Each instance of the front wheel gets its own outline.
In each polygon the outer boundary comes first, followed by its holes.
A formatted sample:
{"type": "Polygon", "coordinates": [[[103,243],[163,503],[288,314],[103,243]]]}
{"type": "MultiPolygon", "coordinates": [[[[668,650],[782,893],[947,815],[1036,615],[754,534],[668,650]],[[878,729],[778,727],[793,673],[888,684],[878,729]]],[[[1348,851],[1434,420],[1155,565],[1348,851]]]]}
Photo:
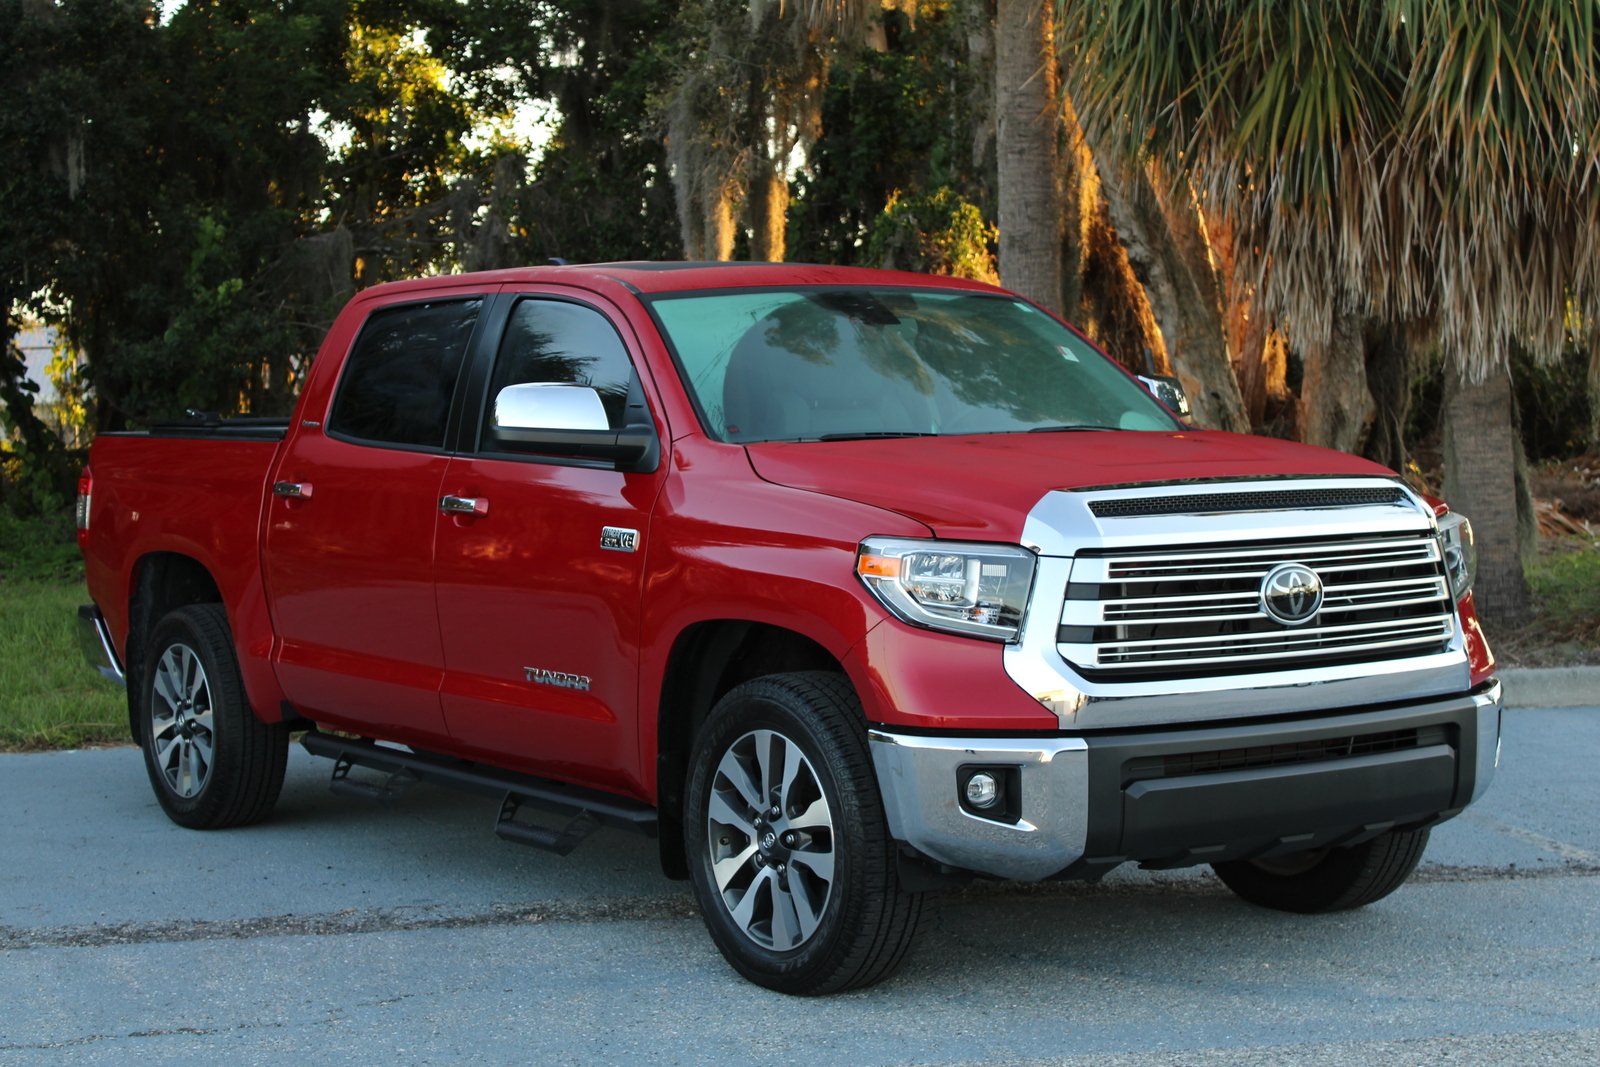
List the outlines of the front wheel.
{"type": "Polygon", "coordinates": [[[695,742],[685,814],[684,834],[691,876],[707,927],[723,956],[745,977],[772,990],[812,996],[870,985],[889,976],[906,957],[923,923],[923,895],[900,892],[896,870],[897,845],[890,838],[868,751],[861,708],[846,677],[822,672],[802,672],[757,678],[730,691],[713,709],[695,742]]]}
{"type": "Polygon", "coordinates": [[[1224,862],[1211,865],[1220,879],[1241,898],[1265,908],[1307,914],[1346,910],[1370,904],[1394,892],[1406,881],[1422,857],[1430,836],[1427,829],[1412,831],[1390,831],[1359,845],[1298,852],[1270,858],[1224,862]]]}
{"type": "Polygon", "coordinates": [[[263,818],[276,802],[285,775],[289,732],[283,725],[263,723],[255,716],[246,698],[225,611],[219,604],[199,604],[180,608],[163,617],[152,632],[141,680],[140,735],[147,770],[160,805],[173,822],[192,829],[215,829],[247,824],[263,818]]]}

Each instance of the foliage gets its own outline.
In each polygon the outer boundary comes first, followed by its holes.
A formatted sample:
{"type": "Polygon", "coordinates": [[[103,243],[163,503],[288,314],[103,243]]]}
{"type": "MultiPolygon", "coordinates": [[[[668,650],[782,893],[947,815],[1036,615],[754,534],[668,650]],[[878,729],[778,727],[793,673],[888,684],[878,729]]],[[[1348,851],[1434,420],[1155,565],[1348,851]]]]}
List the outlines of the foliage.
{"type": "Polygon", "coordinates": [[[895,191],[875,223],[866,250],[866,260],[888,268],[976,279],[999,284],[992,249],[998,240],[997,227],[985,222],[978,206],[961,198],[955,191],[944,185],[926,195],[910,199],[895,191]]]}
{"type": "Polygon", "coordinates": [[[885,12],[885,50],[863,50],[852,59],[835,63],[821,104],[820,135],[811,149],[807,166],[796,176],[796,198],[790,212],[788,256],[797,261],[879,266],[889,246],[885,235],[874,245],[873,236],[887,220],[881,218],[895,200],[900,220],[925,213],[944,188],[958,201],[975,206],[986,224],[994,220],[994,165],[985,134],[987,107],[981,64],[973,61],[965,8],[955,3],[924,4],[914,27],[898,12],[885,12]]]}
{"type": "MultiPolygon", "coordinates": [[[[130,742],[125,696],[115,684],[98,676],[85,664],[76,639],[76,607],[88,599],[81,582],[21,581],[0,579],[0,611],[7,623],[0,631],[0,751],[75,747],[87,744],[126,743],[130,742]]],[[[7,521],[0,510],[0,530],[7,521]]]]}
{"type": "Polygon", "coordinates": [[[1106,0],[1063,6],[1068,38],[1077,50],[1075,89],[1085,123],[1121,138],[1125,150],[1152,154],[1169,173],[1196,181],[1209,203],[1235,223],[1244,277],[1261,279],[1265,309],[1286,319],[1304,344],[1328,340],[1332,310],[1345,293],[1355,294],[1388,321],[1431,324],[1445,350],[1477,374],[1504,364],[1515,344],[1548,359],[1566,344],[1569,301],[1591,322],[1600,301],[1600,207],[1592,147],[1600,122],[1600,0],[1387,0],[1383,3],[1234,0],[1187,6],[1158,0],[1106,0]]]}
{"type": "Polygon", "coordinates": [[[0,581],[59,581],[83,577],[83,562],[77,546],[72,511],[59,508],[22,519],[6,508],[0,508],[0,581]]]}
{"type": "Polygon", "coordinates": [[[1563,550],[1544,556],[1527,570],[1527,581],[1535,603],[1536,627],[1546,639],[1582,641],[1592,645],[1600,642],[1600,551],[1594,545],[1562,545],[1563,550]]]}

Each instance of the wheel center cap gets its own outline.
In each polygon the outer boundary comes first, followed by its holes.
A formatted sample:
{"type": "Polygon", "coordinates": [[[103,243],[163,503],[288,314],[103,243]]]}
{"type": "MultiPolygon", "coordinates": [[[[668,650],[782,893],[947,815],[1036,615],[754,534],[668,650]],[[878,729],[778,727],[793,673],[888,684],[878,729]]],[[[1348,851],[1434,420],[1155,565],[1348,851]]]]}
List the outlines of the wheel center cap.
{"type": "Polygon", "coordinates": [[[775,845],[777,841],[777,836],[775,832],[769,831],[762,839],[761,844],[762,850],[771,850],[775,845]]]}

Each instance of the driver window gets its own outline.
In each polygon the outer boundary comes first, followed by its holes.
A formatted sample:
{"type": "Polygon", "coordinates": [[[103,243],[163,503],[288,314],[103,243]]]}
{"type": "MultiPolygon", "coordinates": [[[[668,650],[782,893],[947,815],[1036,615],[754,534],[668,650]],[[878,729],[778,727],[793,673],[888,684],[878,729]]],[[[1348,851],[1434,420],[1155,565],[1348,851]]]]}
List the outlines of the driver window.
{"type": "Polygon", "coordinates": [[[529,383],[561,383],[587,385],[598,391],[612,429],[624,426],[627,398],[635,371],[618,332],[604,315],[590,307],[565,301],[533,299],[520,302],[513,310],[497,355],[488,396],[490,419],[495,397],[507,386],[529,383]]]}

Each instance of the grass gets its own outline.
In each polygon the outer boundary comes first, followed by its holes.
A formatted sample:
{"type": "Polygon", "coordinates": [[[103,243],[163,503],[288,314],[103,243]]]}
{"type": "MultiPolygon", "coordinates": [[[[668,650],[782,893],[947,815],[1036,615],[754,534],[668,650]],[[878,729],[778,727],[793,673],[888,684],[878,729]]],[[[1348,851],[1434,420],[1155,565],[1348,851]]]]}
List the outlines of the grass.
{"type": "Polygon", "coordinates": [[[130,742],[124,690],[95,673],[84,661],[76,637],[76,607],[90,599],[81,581],[25,580],[0,579],[0,705],[0,751],[24,751],[81,747],[87,745],[130,742]]]}
{"type": "Polygon", "coordinates": [[[82,582],[82,564],[75,541],[70,513],[21,520],[0,504],[0,751],[28,751],[130,742],[124,691],[96,673],[84,662],[76,636],[76,608],[90,599],[82,582]]]}

